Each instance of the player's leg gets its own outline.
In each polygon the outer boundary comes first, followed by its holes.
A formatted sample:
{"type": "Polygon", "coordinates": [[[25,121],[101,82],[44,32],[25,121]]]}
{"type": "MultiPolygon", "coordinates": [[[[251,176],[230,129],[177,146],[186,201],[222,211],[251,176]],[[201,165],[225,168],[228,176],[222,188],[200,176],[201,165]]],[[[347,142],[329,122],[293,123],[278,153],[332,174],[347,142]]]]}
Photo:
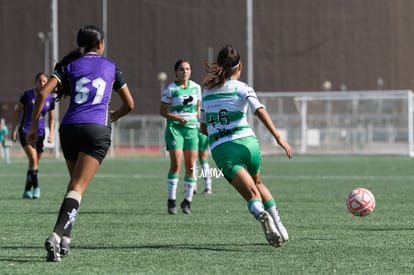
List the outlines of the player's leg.
{"type": "MultiPolygon", "coordinates": [[[[40,198],[39,175],[38,177],[39,173],[38,167],[37,169],[33,169],[30,176],[31,176],[32,185],[33,189],[33,199],[37,199],[40,198]]],[[[34,157],[36,162],[36,166],[39,167],[40,160],[42,156],[44,149],[44,147],[43,142],[45,137],[43,136],[38,138],[38,140],[36,144],[36,154],[34,157]]]]}
{"type": "Polygon", "coordinates": [[[212,156],[218,168],[221,169],[225,177],[246,201],[249,210],[252,214],[261,224],[266,238],[270,244],[277,247],[281,245],[281,237],[275,226],[272,218],[264,209],[260,193],[251,175],[253,173],[258,173],[260,166],[260,158],[254,157],[252,160],[251,156],[260,155],[260,151],[257,153],[257,142],[248,138],[245,138],[227,143],[215,147],[212,151],[212,156]]]}
{"type": "Polygon", "coordinates": [[[183,156],[183,150],[181,149],[169,149],[168,152],[169,152],[170,160],[170,168],[167,176],[168,198],[167,205],[167,209],[168,213],[173,215],[177,213],[176,204],[176,194],[179,181],[179,172],[181,168],[181,164],[183,156]]]}
{"type": "Polygon", "coordinates": [[[255,175],[253,175],[253,178],[259,191],[260,192],[264,207],[267,212],[271,215],[276,227],[278,230],[282,238],[283,242],[287,242],[289,238],[287,230],[281,221],[279,213],[276,205],[276,201],[269,190],[265,185],[260,179],[260,175],[259,173],[255,175]]]}
{"type": "Polygon", "coordinates": [[[33,184],[33,180],[37,179],[38,166],[37,157],[37,153],[36,149],[32,146],[26,143],[26,144],[23,148],[26,155],[28,159],[28,168],[26,176],[25,188],[24,189],[23,198],[33,198],[32,188],[33,184]]]}
{"type": "Polygon", "coordinates": [[[4,159],[5,163],[9,164],[10,162],[10,156],[9,151],[8,140],[5,138],[3,141],[3,151],[4,159]]]}
{"type": "Polygon", "coordinates": [[[196,163],[197,157],[197,150],[195,149],[191,150],[185,149],[183,152],[184,156],[185,172],[184,182],[185,192],[184,199],[180,205],[182,209],[185,214],[190,214],[191,212],[190,211],[192,199],[194,192],[195,184],[197,180],[195,176],[194,165],[196,163]]]}
{"type": "Polygon", "coordinates": [[[199,160],[201,168],[201,174],[203,178],[204,184],[204,193],[202,194],[212,194],[212,184],[210,166],[208,161],[209,151],[210,150],[201,150],[203,151],[199,151],[199,160]]]}
{"type": "MultiPolygon", "coordinates": [[[[93,177],[100,166],[100,162],[95,158],[86,154],[81,152],[78,156],[78,158],[75,163],[68,163],[67,166],[73,168],[71,178],[67,188],[67,192],[61,206],[53,232],[47,239],[45,243],[46,250],[48,250],[47,261],[60,261],[60,249],[62,240],[65,236],[65,242],[70,243],[71,230],[77,216],[82,197],[93,177]]],[[[69,254],[69,251],[63,253],[69,254]]]]}
{"type": "Polygon", "coordinates": [[[266,238],[269,243],[273,246],[278,247],[282,245],[282,240],[279,232],[275,226],[273,219],[269,213],[265,211],[264,207],[262,202],[260,193],[255,184],[255,183],[247,170],[241,167],[232,178],[231,183],[233,186],[246,201],[247,201],[249,210],[253,215],[261,224],[266,238]]]}
{"type": "Polygon", "coordinates": [[[197,180],[195,173],[195,165],[197,160],[198,154],[199,139],[198,138],[198,129],[194,128],[186,128],[184,126],[182,131],[184,140],[183,149],[184,158],[185,174],[184,182],[185,190],[185,194],[184,199],[180,205],[182,209],[185,214],[190,214],[191,203],[194,192],[195,184],[197,180]]]}
{"type": "Polygon", "coordinates": [[[251,174],[256,187],[259,192],[265,209],[271,216],[280,235],[281,235],[282,241],[288,241],[288,234],[286,229],[281,222],[276,206],[276,203],[271,193],[261,180],[260,176],[261,162],[261,158],[260,147],[257,138],[252,138],[248,138],[246,143],[250,149],[249,159],[247,160],[249,173],[251,174]]]}
{"type": "Polygon", "coordinates": [[[170,159],[170,166],[167,177],[168,198],[167,205],[167,212],[173,215],[177,213],[176,202],[176,194],[178,186],[179,180],[179,175],[183,156],[183,152],[184,140],[182,132],[182,128],[184,128],[179,125],[171,124],[167,125],[165,133],[165,140],[170,159]]]}
{"type": "Polygon", "coordinates": [[[199,131],[199,144],[198,151],[199,149],[198,155],[199,161],[201,168],[201,174],[203,178],[204,184],[204,190],[203,194],[211,194],[212,192],[211,177],[210,168],[208,160],[209,156],[209,147],[208,136],[207,136],[203,134],[199,131]]]}

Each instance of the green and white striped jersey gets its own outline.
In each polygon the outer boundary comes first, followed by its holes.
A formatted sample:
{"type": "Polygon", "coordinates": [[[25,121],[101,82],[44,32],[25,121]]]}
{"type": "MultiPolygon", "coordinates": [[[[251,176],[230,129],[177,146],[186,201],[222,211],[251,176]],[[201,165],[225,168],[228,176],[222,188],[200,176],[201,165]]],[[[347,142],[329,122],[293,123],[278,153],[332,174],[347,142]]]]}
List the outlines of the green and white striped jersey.
{"type": "Polygon", "coordinates": [[[254,136],[255,134],[248,123],[246,114],[249,106],[253,114],[258,109],[265,106],[260,103],[254,90],[245,83],[237,80],[227,80],[224,85],[218,88],[209,89],[203,90],[202,98],[200,122],[206,123],[209,137],[209,143],[211,149],[222,143],[249,136],[254,136]]]}
{"type": "MultiPolygon", "coordinates": [[[[170,112],[180,116],[187,119],[189,121],[184,126],[191,128],[196,128],[198,125],[197,108],[197,104],[201,99],[201,89],[200,85],[193,81],[189,80],[188,82],[188,86],[184,88],[178,86],[176,82],[170,83],[162,93],[161,102],[165,103],[170,105],[170,112]]],[[[179,124],[178,121],[171,120],[167,120],[167,123],[175,123],[179,124]]]]}

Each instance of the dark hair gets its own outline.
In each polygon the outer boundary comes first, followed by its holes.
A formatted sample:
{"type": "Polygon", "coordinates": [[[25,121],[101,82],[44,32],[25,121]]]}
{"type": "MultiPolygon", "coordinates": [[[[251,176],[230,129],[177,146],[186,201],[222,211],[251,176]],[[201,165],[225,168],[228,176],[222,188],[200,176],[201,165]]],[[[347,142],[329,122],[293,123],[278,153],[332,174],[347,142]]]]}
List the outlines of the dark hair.
{"type": "Polygon", "coordinates": [[[236,49],[231,45],[227,44],[227,45],[223,46],[219,53],[218,53],[216,62],[212,64],[205,62],[205,67],[207,74],[203,81],[203,87],[210,89],[215,87],[219,87],[223,85],[225,81],[231,77],[237,69],[240,62],[240,56],[236,49]]]}
{"type": "MultiPolygon", "coordinates": [[[[72,51],[68,54],[62,58],[62,60],[55,66],[60,66],[64,67],[81,56],[97,47],[102,42],[104,38],[102,30],[96,26],[92,25],[83,25],[79,30],[77,36],[77,42],[78,48],[72,51]]],[[[70,95],[70,87],[69,83],[67,79],[61,79],[62,83],[58,87],[56,92],[57,94],[55,101],[59,101],[63,96],[70,95]]]]}
{"type": "Polygon", "coordinates": [[[48,79],[49,78],[48,75],[47,76],[44,72],[40,72],[36,74],[35,77],[34,82],[36,82],[41,78],[39,77],[44,76],[48,79]]]}
{"type": "Polygon", "coordinates": [[[174,71],[176,72],[181,64],[183,63],[187,63],[190,64],[190,69],[191,67],[191,65],[189,61],[184,59],[181,59],[177,60],[174,66],[174,71]]]}

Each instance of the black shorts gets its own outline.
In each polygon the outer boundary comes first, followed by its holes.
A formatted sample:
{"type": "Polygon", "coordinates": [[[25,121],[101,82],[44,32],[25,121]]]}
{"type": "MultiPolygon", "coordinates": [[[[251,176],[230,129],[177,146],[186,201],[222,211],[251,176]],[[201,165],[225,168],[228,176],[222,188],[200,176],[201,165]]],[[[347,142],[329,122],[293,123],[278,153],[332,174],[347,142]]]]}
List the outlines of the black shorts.
{"type": "MultiPolygon", "coordinates": [[[[40,153],[44,152],[44,142],[45,136],[38,136],[38,138],[36,144],[36,151],[40,153]]],[[[20,143],[23,148],[27,146],[28,145],[27,140],[27,134],[26,134],[20,130],[19,131],[19,139],[20,143]]]]}
{"type": "Polygon", "coordinates": [[[105,157],[111,142],[111,128],[98,124],[61,124],[59,131],[61,146],[63,154],[66,160],[72,161],[76,161],[79,153],[82,152],[96,159],[101,163],[105,157]]]}

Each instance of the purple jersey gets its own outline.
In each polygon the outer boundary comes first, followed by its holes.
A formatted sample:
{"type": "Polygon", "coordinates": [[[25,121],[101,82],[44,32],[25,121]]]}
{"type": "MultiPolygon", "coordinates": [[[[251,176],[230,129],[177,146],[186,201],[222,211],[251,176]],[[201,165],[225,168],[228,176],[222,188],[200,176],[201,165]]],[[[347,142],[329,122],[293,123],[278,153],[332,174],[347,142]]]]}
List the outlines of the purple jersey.
{"type": "Polygon", "coordinates": [[[111,94],[113,89],[118,90],[126,84],[120,71],[118,70],[113,62],[97,54],[86,54],[73,61],[64,67],[62,66],[57,66],[52,76],[56,78],[62,83],[62,79],[67,79],[71,88],[70,105],[65,115],[62,120],[61,124],[77,124],[92,123],[110,126],[109,105],[111,94]]]}
{"type": "MultiPolygon", "coordinates": [[[[23,115],[21,119],[19,130],[27,135],[30,129],[33,110],[36,97],[35,91],[33,89],[24,92],[20,99],[20,102],[23,106],[23,115]]],[[[50,94],[46,99],[45,103],[41,111],[40,117],[38,123],[38,136],[45,136],[45,114],[55,109],[54,98],[50,94]]]]}

